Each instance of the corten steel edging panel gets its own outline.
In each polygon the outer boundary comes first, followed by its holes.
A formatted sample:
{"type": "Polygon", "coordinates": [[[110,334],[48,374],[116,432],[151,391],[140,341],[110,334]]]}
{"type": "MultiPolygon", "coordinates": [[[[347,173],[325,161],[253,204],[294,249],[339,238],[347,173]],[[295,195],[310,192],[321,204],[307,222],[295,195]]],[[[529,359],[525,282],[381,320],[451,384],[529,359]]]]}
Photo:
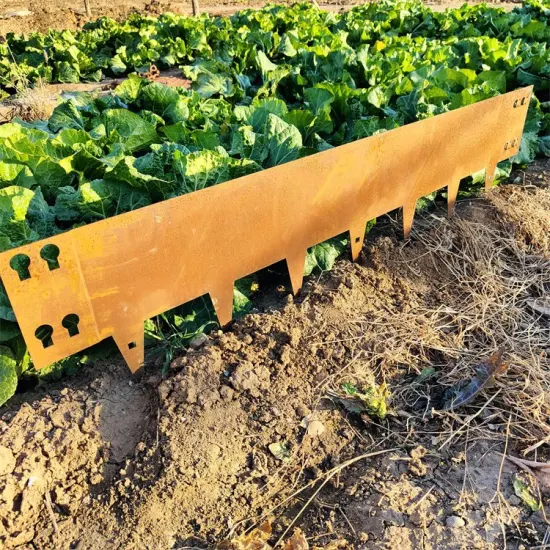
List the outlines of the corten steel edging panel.
{"type": "Polygon", "coordinates": [[[450,213],[454,205],[460,179],[484,168],[487,172],[486,185],[490,187],[497,163],[517,153],[532,89],[529,87],[241,178],[111,218],[0,254],[0,273],[35,366],[39,369],[112,335],[133,372],[143,363],[143,323],[146,319],[209,292],[222,325],[231,319],[233,281],[286,258],[294,292],[300,288],[307,248],[347,230],[350,234],[353,259],[360,253],[366,221],[403,206],[405,235],[410,232],[416,199],[447,186],[450,213]],[[30,278],[22,281],[10,265],[10,260],[19,253],[30,257],[30,278]],[[60,249],[59,268],[51,271],[39,253],[46,244],[55,244],[60,249]],[[46,348],[34,333],[41,324],[53,327],[53,344],[46,348]],[[61,322],[67,314],[79,315],[78,334],[71,336],[61,322]]]}

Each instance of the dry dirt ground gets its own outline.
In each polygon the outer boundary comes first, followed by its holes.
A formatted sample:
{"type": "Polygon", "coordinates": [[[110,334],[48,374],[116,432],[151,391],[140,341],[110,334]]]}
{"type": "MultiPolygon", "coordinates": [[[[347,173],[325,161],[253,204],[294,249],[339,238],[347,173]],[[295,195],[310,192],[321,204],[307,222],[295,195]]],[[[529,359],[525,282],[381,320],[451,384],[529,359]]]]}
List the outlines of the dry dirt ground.
{"type": "MultiPolygon", "coordinates": [[[[0,6],[0,36],[10,32],[27,33],[33,31],[45,32],[49,29],[78,29],[87,21],[83,0],[77,0],[71,3],[66,0],[3,0],[0,6]]],[[[89,0],[93,17],[106,16],[121,20],[134,11],[152,15],[157,15],[169,11],[176,13],[191,14],[191,1],[153,0],[89,0]]],[[[263,0],[242,1],[236,0],[199,0],[201,10],[213,14],[229,14],[246,7],[259,7],[269,3],[263,0]]],[[[355,0],[323,0],[320,4],[327,9],[338,9],[359,3],[355,0]]],[[[460,0],[436,0],[426,3],[437,9],[448,7],[457,7],[464,3],[460,0]]],[[[512,10],[515,3],[510,0],[493,2],[512,10]]],[[[279,0],[270,3],[286,3],[279,0]]]]}
{"type": "Polygon", "coordinates": [[[174,360],[164,380],[155,365],[147,365],[142,380],[134,380],[120,362],[103,362],[85,368],[77,376],[16,396],[0,414],[0,546],[9,549],[266,549],[285,541],[287,550],[314,548],[383,549],[511,549],[544,548],[549,539],[545,510],[550,484],[544,468],[532,464],[528,471],[504,458],[502,454],[545,463],[550,457],[550,310],[547,305],[550,279],[550,162],[513,175],[517,184],[500,187],[484,198],[459,202],[456,217],[448,221],[441,208],[417,218],[411,242],[401,241],[398,214],[384,217],[369,236],[357,264],[341,259],[334,270],[310,278],[294,300],[281,288],[266,295],[257,310],[174,360]],[[499,348],[509,368],[467,405],[441,411],[446,389],[480,376],[479,364],[499,348]],[[351,412],[339,397],[346,382],[362,390],[388,388],[388,416],[351,412]],[[266,522],[273,528],[267,543],[253,531],[247,544],[241,535],[266,522]]]}

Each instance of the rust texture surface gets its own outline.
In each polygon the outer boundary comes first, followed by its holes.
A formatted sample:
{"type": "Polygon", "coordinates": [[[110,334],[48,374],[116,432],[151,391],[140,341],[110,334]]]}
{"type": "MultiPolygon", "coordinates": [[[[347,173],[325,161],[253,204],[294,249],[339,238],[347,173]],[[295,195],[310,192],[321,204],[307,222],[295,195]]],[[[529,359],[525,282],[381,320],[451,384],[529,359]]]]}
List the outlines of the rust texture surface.
{"type": "Polygon", "coordinates": [[[144,354],[144,320],[202,295],[210,294],[221,325],[231,320],[234,281],[283,259],[287,262],[294,292],[301,287],[306,251],[311,246],[349,230],[354,260],[362,248],[366,222],[402,206],[405,237],[410,233],[416,200],[430,192],[447,187],[450,214],[454,206],[460,179],[486,168],[486,186],[491,185],[497,163],[514,155],[518,151],[532,88],[524,88],[466,107],[247,176],[111,218],[0,254],[0,273],[35,366],[41,368],[112,336],[132,371],[140,369],[144,354]],[[43,259],[45,245],[56,245],[60,251],[55,265],[43,259]],[[16,255],[28,262],[28,272],[24,278],[11,266],[16,255]],[[45,328],[53,331],[49,339],[36,337],[45,328]]]}

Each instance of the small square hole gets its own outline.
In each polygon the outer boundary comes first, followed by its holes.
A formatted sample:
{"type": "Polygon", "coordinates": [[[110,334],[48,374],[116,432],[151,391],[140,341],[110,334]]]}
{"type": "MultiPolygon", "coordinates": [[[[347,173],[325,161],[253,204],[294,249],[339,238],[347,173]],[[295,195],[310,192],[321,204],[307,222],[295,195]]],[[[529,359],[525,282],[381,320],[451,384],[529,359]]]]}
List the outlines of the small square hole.
{"type": "Polygon", "coordinates": [[[359,238],[361,237],[356,237],[355,239],[355,243],[359,243],[361,239],[359,238]]]}
{"type": "Polygon", "coordinates": [[[136,342],[130,342],[128,345],[128,349],[132,349],[136,348],[136,342]]]}

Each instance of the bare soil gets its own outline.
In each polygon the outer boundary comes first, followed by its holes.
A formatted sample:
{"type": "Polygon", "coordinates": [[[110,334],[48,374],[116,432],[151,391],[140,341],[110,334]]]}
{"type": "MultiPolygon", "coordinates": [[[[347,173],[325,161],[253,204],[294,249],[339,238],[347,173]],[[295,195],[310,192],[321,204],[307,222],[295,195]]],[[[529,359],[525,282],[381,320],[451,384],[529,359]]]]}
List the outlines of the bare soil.
{"type": "MultiPolygon", "coordinates": [[[[65,0],[3,0],[0,10],[0,36],[9,32],[26,33],[37,31],[46,32],[50,29],[79,29],[88,21],[83,0],[70,4],[65,0]]],[[[107,0],[89,0],[93,18],[106,16],[119,20],[136,11],[154,16],[168,11],[179,14],[192,14],[191,0],[186,2],[167,0],[118,0],[114,2],[107,0]]],[[[227,15],[248,7],[261,7],[269,2],[262,0],[243,1],[235,0],[200,0],[201,11],[216,15],[227,15]]],[[[324,0],[321,4],[324,9],[338,10],[362,3],[355,0],[324,0]]],[[[426,3],[438,11],[448,7],[459,7],[463,2],[459,0],[434,0],[426,3]]],[[[511,10],[517,2],[506,0],[492,2],[511,10]]],[[[287,3],[281,0],[275,0],[269,3],[287,3]]]]}
{"type": "Polygon", "coordinates": [[[532,309],[533,300],[547,299],[550,282],[550,163],[541,163],[527,173],[513,174],[523,185],[505,185],[481,199],[458,202],[457,216],[449,221],[440,209],[418,218],[410,243],[401,242],[398,215],[385,216],[370,235],[358,263],[341,260],[333,271],[310,277],[297,299],[282,291],[268,295],[257,310],[174,360],[164,380],[153,363],[138,382],[119,361],[94,364],[72,378],[19,395],[3,410],[0,420],[0,545],[6,548],[152,549],[201,548],[272,548],[279,540],[288,542],[285,548],[520,549],[547,543],[544,509],[533,512],[513,487],[521,478],[546,506],[548,487],[503,458],[501,453],[543,462],[549,458],[550,410],[550,319],[532,309]],[[472,378],[478,364],[498,348],[504,350],[509,369],[468,405],[448,412],[441,409],[445,389],[472,378]],[[384,418],[348,412],[334,396],[346,381],[361,389],[387,383],[390,413],[384,418]],[[269,542],[244,543],[238,536],[268,520],[273,529],[269,542]],[[301,546],[288,540],[298,527],[305,536],[301,546]]]}

